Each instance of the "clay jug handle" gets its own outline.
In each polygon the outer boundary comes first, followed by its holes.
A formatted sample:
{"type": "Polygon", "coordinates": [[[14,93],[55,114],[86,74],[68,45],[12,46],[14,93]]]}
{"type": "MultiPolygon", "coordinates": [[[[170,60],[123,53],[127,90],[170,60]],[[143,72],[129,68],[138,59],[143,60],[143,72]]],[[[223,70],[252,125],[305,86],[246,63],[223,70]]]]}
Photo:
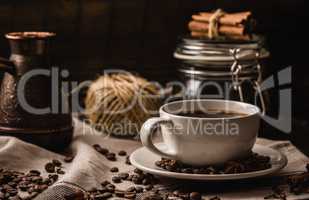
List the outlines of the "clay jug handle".
{"type": "Polygon", "coordinates": [[[0,71],[8,72],[9,73],[13,74],[15,71],[15,64],[11,61],[7,59],[0,57],[0,71]]]}

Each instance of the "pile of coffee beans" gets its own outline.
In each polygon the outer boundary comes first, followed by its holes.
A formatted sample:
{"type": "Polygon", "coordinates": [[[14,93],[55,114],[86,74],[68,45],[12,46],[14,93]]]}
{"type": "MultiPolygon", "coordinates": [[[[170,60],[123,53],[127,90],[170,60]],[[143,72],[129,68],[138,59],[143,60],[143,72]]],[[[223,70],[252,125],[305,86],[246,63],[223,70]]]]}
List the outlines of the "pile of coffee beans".
{"type": "Polygon", "coordinates": [[[306,167],[306,171],[304,172],[288,176],[281,181],[282,182],[277,185],[273,186],[272,191],[273,189],[273,193],[263,198],[265,199],[280,199],[284,200],[287,199],[287,195],[290,193],[297,195],[308,193],[309,195],[309,164],[307,164],[306,167]]]}
{"type": "MultiPolygon", "coordinates": [[[[90,189],[84,197],[84,200],[101,200],[108,199],[112,197],[119,197],[129,199],[135,199],[139,193],[142,200],[202,200],[202,195],[197,192],[172,191],[160,190],[153,186],[158,183],[159,180],[155,178],[152,174],[146,173],[138,169],[134,169],[133,173],[120,172],[118,167],[111,167],[110,172],[116,175],[112,177],[111,181],[105,180],[102,182],[100,187],[90,189]],[[117,184],[124,182],[124,181],[128,181],[132,183],[133,186],[130,187],[125,190],[121,190],[117,188],[117,184]]],[[[94,144],[93,147],[96,151],[104,156],[111,161],[116,161],[117,159],[116,153],[111,152],[109,149],[105,148],[98,144],[94,144]],[[108,154],[115,156],[112,160],[108,158],[108,154]]],[[[118,156],[125,156],[125,164],[131,165],[130,161],[129,156],[126,151],[122,150],[117,153],[118,156]]],[[[219,196],[208,199],[211,200],[220,200],[219,196]]],[[[76,197],[80,198],[81,195],[77,192],[76,197]]]]}
{"type": "MultiPolygon", "coordinates": [[[[107,181],[104,181],[101,188],[94,188],[88,191],[88,194],[84,198],[84,200],[101,200],[108,199],[112,197],[119,197],[129,199],[136,199],[137,195],[141,193],[141,200],[220,200],[220,198],[216,196],[211,198],[207,199],[202,198],[202,194],[198,192],[186,192],[177,190],[173,191],[168,191],[156,189],[153,187],[150,188],[146,186],[142,187],[143,186],[131,186],[125,190],[121,190],[117,189],[115,185],[107,181]]],[[[75,196],[80,196],[79,194],[75,196]]]]}
{"type": "Polygon", "coordinates": [[[180,198],[186,200],[201,200],[202,197],[200,193],[196,192],[189,192],[191,193],[184,192],[177,190],[173,192],[167,195],[169,196],[166,198],[171,199],[180,198]]]}
{"type": "MultiPolygon", "coordinates": [[[[112,182],[105,180],[101,183],[101,187],[99,188],[93,188],[89,190],[87,196],[86,194],[86,199],[88,200],[107,199],[111,197],[121,197],[129,199],[135,199],[136,195],[139,193],[143,193],[143,192],[152,190],[154,188],[153,185],[158,182],[157,181],[153,175],[144,172],[138,169],[135,169],[132,174],[121,172],[116,175],[112,177],[112,182]],[[116,188],[116,184],[123,182],[124,181],[128,181],[132,182],[135,186],[130,187],[125,190],[121,190],[116,188]]],[[[114,172],[112,173],[116,173],[118,172],[118,168],[114,167],[110,169],[114,172]]]]}
{"type": "Polygon", "coordinates": [[[169,159],[162,158],[161,160],[155,162],[155,165],[159,167],[168,171],[181,173],[200,174],[228,174],[243,173],[256,171],[263,170],[271,168],[271,166],[270,157],[257,154],[258,153],[253,153],[247,157],[240,160],[230,161],[221,166],[216,166],[196,167],[184,164],[178,161],[169,159]]]}
{"type": "Polygon", "coordinates": [[[220,200],[220,198],[216,196],[214,197],[208,198],[206,199],[202,197],[201,193],[197,192],[189,192],[178,190],[173,191],[169,192],[157,190],[152,190],[143,197],[142,196],[141,200],[220,200]]]}
{"type": "MultiPolygon", "coordinates": [[[[96,199],[102,200],[107,199],[113,197],[120,197],[128,199],[135,199],[137,194],[143,193],[141,196],[141,200],[202,200],[202,195],[198,192],[185,192],[177,190],[169,192],[162,190],[156,189],[153,185],[153,181],[157,182],[153,176],[143,172],[135,168],[134,174],[128,176],[127,181],[133,181],[128,177],[135,177],[133,176],[143,177],[141,182],[130,187],[125,190],[118,190],[115,184],[108,181],[103,181],[100,188],[93,188],[87,192],[87,195],[85,196],[85,200],[98,200],[96,199]],[[150,184],[146,184],[149,180],[150,184]],[[146,179],[147,181],[142,181],[146,179]]],[[[219,196],[208,199],[211,200],[220,200],[219,196]]]]}
{"type": "Polygon", "coordinates": [[[96,151],[105,156],[106,158],[107,159],[111,161],[115,161],[117,160],[116,158],[116,154],[112,152],[111,152],[106,148],[101,147],[99,144],[94,144],[93,147],[96,151]]]}
{"type": "MultiPolygon", "coordinates": [[[[63,169],[62,164],[59,160],[53,160],[50,162],[46,163],[45,168],[46,172],[48,173],[48,177],[43,177],[40,171],[35,169],[31,170],[27,173],[15,171],[10,170],[0,169],[0,200],[30,200],[35,198],[36,196],[44,191],[54,183],[58,180],[59,175],[61,175],[65,173],[63,169]]],[[[65,157],[66,162],[69,160],[65,157]]]]}
{"type": "Polygon", "coordinates": [[[62,163],[58,160],[55,159],[53,160],[52,161],[45,164],[45,168],[46,172],[50,173],[65,174],[65,173],[62,169],[62,163]]]}

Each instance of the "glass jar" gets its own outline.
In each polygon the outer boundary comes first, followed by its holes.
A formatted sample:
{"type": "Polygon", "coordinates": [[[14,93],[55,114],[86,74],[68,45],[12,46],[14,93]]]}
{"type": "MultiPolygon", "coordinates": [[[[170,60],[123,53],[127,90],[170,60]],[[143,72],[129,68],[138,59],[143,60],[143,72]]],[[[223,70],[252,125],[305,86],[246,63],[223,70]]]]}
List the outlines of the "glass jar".
{"type": "Polygon", "coordinates": [[[255,36],[253,39],[244,41],[238,40],[212,40],[205,38],[182,37],[177,46],[174,56],[179,62],[178,70],[186,87],[184,96],[189,99],[196,98],[216,98],[236,100],[252,103],[257,99],[258,99],[262,108],[262,112],[265,112],[265,104],[263,96],[260,89],[262,78],[261,60],[266,58],[269,56],[269,52],[263,48],[263,40],[259,37],[255,36]]]}

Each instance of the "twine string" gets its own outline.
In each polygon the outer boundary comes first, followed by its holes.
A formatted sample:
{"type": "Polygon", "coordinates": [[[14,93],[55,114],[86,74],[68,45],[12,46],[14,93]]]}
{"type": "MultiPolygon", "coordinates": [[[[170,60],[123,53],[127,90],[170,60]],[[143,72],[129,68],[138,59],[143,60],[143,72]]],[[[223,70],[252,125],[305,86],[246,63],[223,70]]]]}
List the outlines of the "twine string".
{"type": "Polygon", "coordinates": [[[208,37],[211,39],[217,37],[219,34],[218,27],[219,29],[219,21],[220,17],[224,16],[225,12],[223,10],[219,9],[217,9],[210,18],[209,21],[208,33],[208,37]]]}

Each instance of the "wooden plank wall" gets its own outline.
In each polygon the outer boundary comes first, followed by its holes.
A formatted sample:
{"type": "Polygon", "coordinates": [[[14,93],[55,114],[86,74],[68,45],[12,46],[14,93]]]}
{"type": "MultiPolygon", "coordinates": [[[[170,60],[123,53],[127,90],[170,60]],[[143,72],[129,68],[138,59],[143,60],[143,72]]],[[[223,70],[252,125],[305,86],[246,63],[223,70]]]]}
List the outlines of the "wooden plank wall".
{"type": "Polygon", "coordinates": [[[0,0],[0,57],[9,55],[8,45],[2,34],[12,31],[38,30],[53,31],[58,33],[56,50],[58,63],[69,69],[71,73],[71,79],[81,80],[92,79],[105,68],[119,68],[136,71],[149,78],[165,82],[175,77],[175,62],[171,56],[177,41],[176,37],[186,32],[186,24],[193,12],[204,10],[210,10],[221,7],[228,11],[252,10],[260,22],[261,32],[269,36],[270,47],[274,54],[286,53],[279,48],[280,42],[277,38],[287,39],[291,32],[283,34],[282,30],[289,24],[289,31],[296,29],[296,25],[303,14],[300,10],[303,6],[303,0],[291,1],[287,0],[281,1],[276,0],[262,1],[251,1],[239,0],[235,1],[219,0],[198,0],[192,1],[184,0],[80,0],[0,0]],[[280,23],[280,19],[284,19],[284,23],[280,23]]]}
{"type": "Polygon", "coordinates": [[[1,36],[8,32],[14,31],[37,30],[53,31],[58,33],[56,50],[57,62],[69,69],[71,73],[71,79],[78,80],[92,79],[104,69],[109,68],[120,68],[137,72],[152,79],[163,81],[169,80],[169,74],[173,74],[174,70],[174,64],[172,59],[172,55],[176,42],[177,35],[185,32],[186,21],[188,20],[192,11],[191,3],[185,0],[159,0],[155,1],[149,0],[46,0],[27,0],[13,1],[0,1],[0,56],[9,56],[8,44],[6,40],[1,36]]]}

